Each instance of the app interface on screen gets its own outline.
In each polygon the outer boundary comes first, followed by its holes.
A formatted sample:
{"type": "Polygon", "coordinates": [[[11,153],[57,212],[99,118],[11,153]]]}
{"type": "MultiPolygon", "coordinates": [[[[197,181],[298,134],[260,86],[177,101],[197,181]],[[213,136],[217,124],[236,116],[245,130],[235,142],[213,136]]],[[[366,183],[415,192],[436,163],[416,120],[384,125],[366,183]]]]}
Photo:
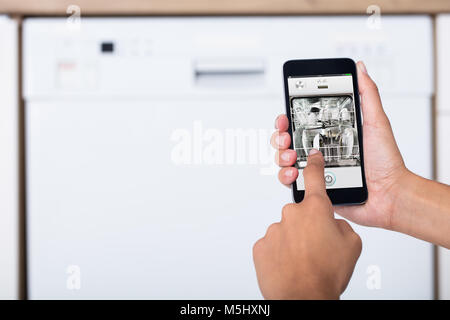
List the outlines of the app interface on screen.
{"type": "Polygon", "coordinates": [[[311,148],[319,149],[325,157],[325,169],[324,176],[327,189],[362,187],[361,163],[354,100],[352,74],[315,76],[307,77],[288,77],[288,86],[290,102],[290,109],[293,129],[293,145],[297,155],[296,166],[299,170],[299,176],[297,180],[297,190],[304,190],[303,168],[307,165],[307,156],[311,148]]]}

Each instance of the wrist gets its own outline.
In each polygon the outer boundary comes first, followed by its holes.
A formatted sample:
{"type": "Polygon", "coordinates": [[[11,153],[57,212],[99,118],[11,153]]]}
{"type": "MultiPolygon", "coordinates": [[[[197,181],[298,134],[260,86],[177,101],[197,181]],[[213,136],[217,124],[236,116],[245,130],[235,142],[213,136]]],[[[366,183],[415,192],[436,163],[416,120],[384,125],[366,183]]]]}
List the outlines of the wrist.
{"type": "Polygon", "coordinates": [[[428,179],[409,173],[405,177],[398,190],[392,222],[392,230],[406,234],[439,245],[450,248],[450,243],[448,236],[450,229],[450,216],[449,212],[450,204],[450,200],[448,196],[450,188],[428,179]]]}
{"type": "Polygon", "coordinates": [[[405,171],[401,173],[392,189],[392,198],[393,200],[390,223],[389,229],[393,231],[404,232],[407,227],[408,222],[410,221],[409,216],[411,209],[410,207],[415,205],[413,199],[417,198],[417,192],[421,188],[419,186],[421,178],[407,169],[405,167],[405,171]]]}

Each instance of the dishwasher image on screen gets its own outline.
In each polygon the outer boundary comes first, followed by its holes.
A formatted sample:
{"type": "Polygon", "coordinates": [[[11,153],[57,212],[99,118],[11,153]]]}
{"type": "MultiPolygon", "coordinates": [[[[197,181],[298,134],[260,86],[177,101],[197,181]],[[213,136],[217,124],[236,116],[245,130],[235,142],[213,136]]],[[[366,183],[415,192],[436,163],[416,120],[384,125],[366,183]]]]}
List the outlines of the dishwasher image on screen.
{"type": "Polygon", "coordinates": [[[326,167],[356,166],[360,166],[359,148],[355,116],[355,109],[352,96],[344,95],[344,96],[328,97],[316,97],[294,98],[291,101],[291,113],[293,116],[293,123],[294,147],[298,155],[297,168],[303,168],[306,166],[307,156],[312,147],[323,152],[326,167]]]}
{"type": "Polygon", "coordinates": [[[357,187],[362,187],[362,173],[357,118],[354,96],[353,77],[349,73],[339,75],[327,75],[299,77],[289,77],[288,82],[288,87],[290,106],[289,110],[292,124],[293,146],[298,155],[295,165],[299,170],[299,175],[296,181],[296,190],[304,190],[303,170],[306,166],[308,153],[314,148],[321,151],[324,157],[325,163],[324,175],[327,189],[335,189],[357,187]]]}

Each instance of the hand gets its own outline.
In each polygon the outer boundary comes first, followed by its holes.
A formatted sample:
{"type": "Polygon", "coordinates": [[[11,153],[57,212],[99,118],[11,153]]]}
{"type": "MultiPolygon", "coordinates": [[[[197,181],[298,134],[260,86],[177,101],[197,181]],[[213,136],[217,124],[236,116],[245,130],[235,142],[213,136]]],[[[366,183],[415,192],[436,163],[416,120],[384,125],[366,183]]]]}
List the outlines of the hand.
{"type": "Polygon", "coordinates": [[[324,177],[324,160],[322,154],[314,148],[309,155],[307,165],[304,170],[305,186],[305,198],[300,204],[288,204],[283,208],[281,222],[273,224],[269,227],[265,236],[256,242],[253,249],[254,260],[259,286],[265,299],[338,299],[341,293],[345,290],[361,252],[362,244],[360,238],[346,221],[334,219],[333,208],[326,192],[324,177]]]}
{"type": "MultiPolygon", "coordinates": [[[[361,101],[363,116],[363,143],[365,172],[368,191],[368,201],[362,206],[335,206],[335,211],[342,216],[354,222],[362,225],[380,227],[393,230],[394,210],[398,193],[411,173],[406,168],[396,143],[388,118],[384,112],[376,84],[370,78],[363,63],[358,61],[357,66],[359,91],[361,96],[361,101]]],[[[276,161],[282,168],[279,173],[279,180],[286,185],[292,184],[298,178],[298,169],[291,167],[296,162],[296,155],[295,151],[288,149],[291,143],[291,138],[287,132],[288,120],[284,114],[275,119],[278,131],[273,134],[271,141],[272,145],[279,150],[277,154],[276,161]]]]}

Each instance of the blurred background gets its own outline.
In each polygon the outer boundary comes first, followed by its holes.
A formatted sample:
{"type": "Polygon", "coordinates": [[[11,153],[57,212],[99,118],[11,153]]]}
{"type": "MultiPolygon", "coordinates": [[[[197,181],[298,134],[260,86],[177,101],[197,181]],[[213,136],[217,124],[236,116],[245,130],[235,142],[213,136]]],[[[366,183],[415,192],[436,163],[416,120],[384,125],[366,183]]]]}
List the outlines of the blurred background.
{"type": "MultiPolygon", "coordinates": [[[[263,235],[268,225],[279,219],[282,206],[292,200],[290,191],[278,184],[269,141],[276,115],[285,112],[281,64],[290,59],[348,57],[366,62],[369,73],[377,83],[396,138],[408,168],[427,178],[450,183],[450,146],[445,137],[450,137],[450,2],[443,0],[366,1],[350,0],[265,0],[233,1],[203,0],[59,1],[3,0],[0,4],[0,290],[1,299],[260,299],[251,253],[252,244],[263,235]]],[[[343,299],[450,299],[450,252],[425,242],[392,232],[352,225],[363,239],[363,252],[343,299]]]]}

